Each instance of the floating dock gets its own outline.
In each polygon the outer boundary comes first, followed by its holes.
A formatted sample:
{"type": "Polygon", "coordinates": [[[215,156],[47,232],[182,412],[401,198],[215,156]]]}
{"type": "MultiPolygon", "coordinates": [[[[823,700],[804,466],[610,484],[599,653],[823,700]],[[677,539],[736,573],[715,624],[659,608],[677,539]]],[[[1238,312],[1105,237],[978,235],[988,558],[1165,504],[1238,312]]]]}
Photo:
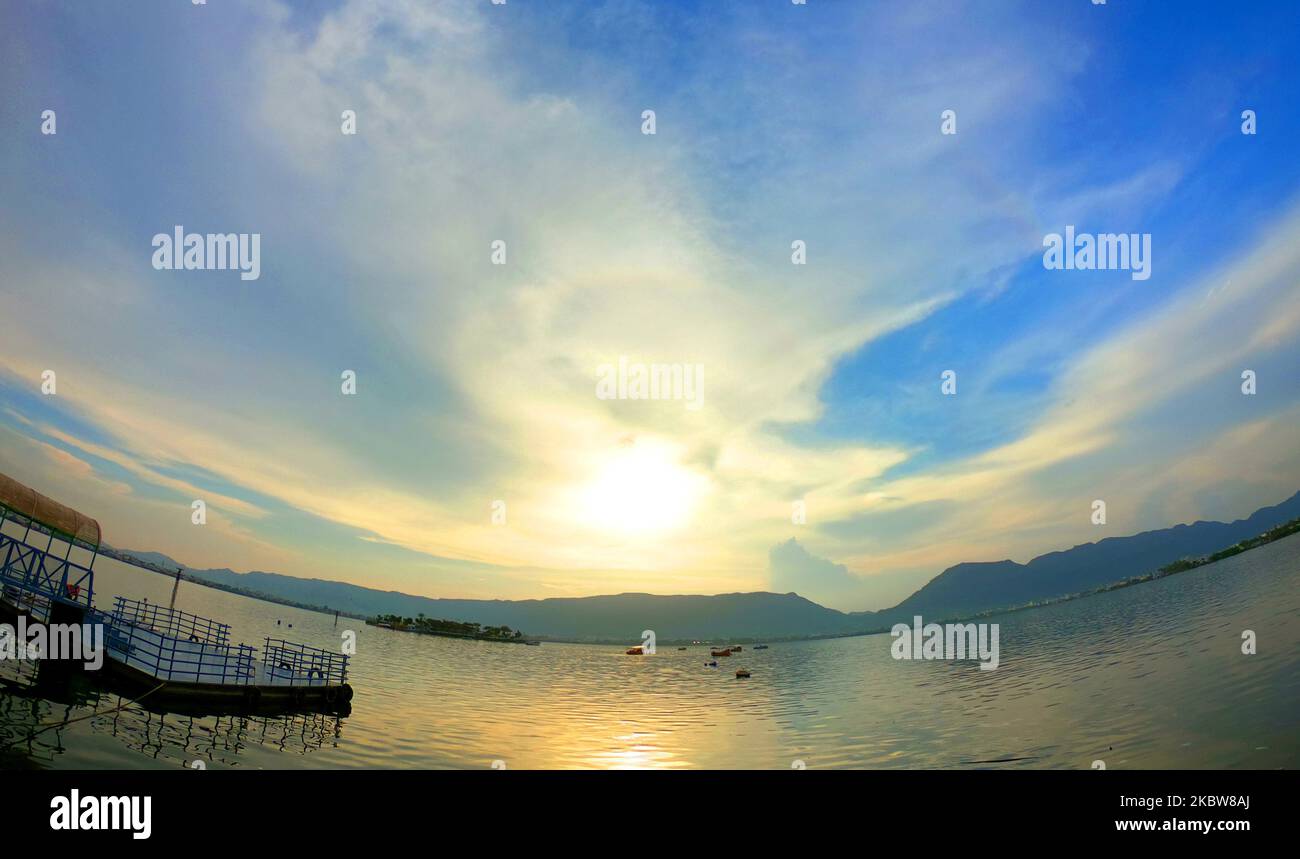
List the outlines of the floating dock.
{"type": "Polygon", "coordinates": [[[30,622],[99,625],[103,628],[104,658],[102,669],[86,675],[97,676],[113,691],[133,699],[146,698],[150,707],[171,707],[189,712],[349,712],[354,690],[347,682],[347,655],[281,639],[265,638],[261,649],[231,642],[228,624],[144,601],[117,597],[111,613],[94,608],[93,566],[100,542],[99,523],[0,474],[0,622],[15,624],[21,616],[30,622]],[[85,566],[70,560],[74,547],[91,553],[85,566]],[[49,534],[47,545],[43,550],[32,539],[33,528],[37,538],[49,534]],[[55,539],[67,545],[63,558],[56,556],[55,539]],[[24,528],[22,538],[4,531],[24,528]]]}
{"type": "Polygon", "coordinates": [[[120,684],[142,693],[148,692],[156,705],[174,699],[190,705],[204,703],[256,710],[309,710],[335,712],[349,705],[354,692],[347,682],[347,656],[281,639],[265,638],[261,652],[249,645],[230,643],[228,625],[188,613],[118,596],[113,613],[92,612],[86,620],[105,625],[105,669],[120,684]]]}

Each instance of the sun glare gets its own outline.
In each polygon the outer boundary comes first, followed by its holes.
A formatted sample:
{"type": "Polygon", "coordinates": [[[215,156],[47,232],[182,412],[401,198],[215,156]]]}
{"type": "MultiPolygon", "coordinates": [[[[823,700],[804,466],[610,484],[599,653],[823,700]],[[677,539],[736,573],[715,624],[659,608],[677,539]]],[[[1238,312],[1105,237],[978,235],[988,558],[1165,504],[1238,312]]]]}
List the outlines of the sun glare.
{"type": "Polygon", "coordinates": [[[679,464],[671,449],[666,446],[638,441],[613,453],[591,481],[580,490],[577,506],[585,524],[603,531],[628,536],[660,534],[678,529],[688,521],[706,485],[704,477],[679,464]]]}

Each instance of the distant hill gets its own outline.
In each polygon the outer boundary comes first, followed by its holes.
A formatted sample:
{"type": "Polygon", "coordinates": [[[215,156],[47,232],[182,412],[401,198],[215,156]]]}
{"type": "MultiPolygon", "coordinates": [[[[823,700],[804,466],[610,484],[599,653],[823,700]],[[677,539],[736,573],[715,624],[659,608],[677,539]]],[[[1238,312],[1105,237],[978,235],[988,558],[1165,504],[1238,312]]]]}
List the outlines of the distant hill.
{"type": "MultiPolygon", "coordinates": [[[[334,581],[297,578],[274,573],[184,568],[189,576],[299,604],[324,606],[360,615],[397,614],[510,626],[532,636],[585,641],[639,642],[642,629],[653,629],[659,640],[754,640],[840,635],[880,630],[916,614],[938,621],[1067,596],[1150,572],[1181,558],[1204,556],[1300,517],[1299,492],[1281,504],[1257,511],[1246,519],[1228,523],[1202,521],[1125,537],[1111,538],[1040,556],[1023,565],[1012,561],[962,563],[949,568],[895,607],[875,612],[845,613],[818,605],[794,593],[779,594],[763,592],[711,595],[656,595],[632,593],[591,597],[512,601],[428,598],[334,581]]],[[[122,550],[126,554],[167,569],[185,566],[161,553],[122,550]]]]}
{"type": "Polygon", "coordinates": [[[908,618],[915,614],[935,618],[974,613],[1082,592],[1110,583],[1151,572],[1180,558],[1206,555],[1300,517],[1300,492],[1280,504],[1260,509],[1247,518],[1230,523],[1200,521],[1123,537],[1114,537],[1039,556],[1022,565],[1009,560],[981,563],[963,563],[950,567],[896,607],[878,612],[859,613],[881,619],[908,618]]]}
{"type": "MultiPolygon", "coordinates": [[[[797,595],[760,592],[713,595],[658,595],[631,593],[591,597],[512,601],[500,600],[435,599],[391,591],[382,591],[336,581],[305,579],[264,572],[237,573],[227,569],[184,569],[188,575],[221,585],[305,604],[325,606],[368,616],[384,614],[477,622],[485,626],[506,625],[532,636],[583,641],[641,641],[641,631],[652,628],[659,640],[786,638],[842,634],[860,630],[861,622],[849,615],[819,605],[797,595]]],[[[184,565],[158,553],[128,552],[137,558],[173,568],[184,565]]]]}
{"type": "Polygon", "coordinates": [[[184,568],[184,565],[164,554],[150,551],[120,550],[114,550],[131,556],[140,561],[157,566],[174,573],[177,568],[184,568]]]}

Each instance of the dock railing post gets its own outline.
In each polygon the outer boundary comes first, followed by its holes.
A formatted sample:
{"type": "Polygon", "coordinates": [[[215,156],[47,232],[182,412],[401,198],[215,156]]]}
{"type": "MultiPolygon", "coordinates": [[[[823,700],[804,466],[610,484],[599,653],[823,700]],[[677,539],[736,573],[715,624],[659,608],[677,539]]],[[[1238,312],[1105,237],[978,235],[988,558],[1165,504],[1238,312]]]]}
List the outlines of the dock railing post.
{"type": "Polygon", "coordinates": [[[174,610],[175,603],[182,570],[179,566],[176,571],[174,583],[168,610],[174,610]]]}

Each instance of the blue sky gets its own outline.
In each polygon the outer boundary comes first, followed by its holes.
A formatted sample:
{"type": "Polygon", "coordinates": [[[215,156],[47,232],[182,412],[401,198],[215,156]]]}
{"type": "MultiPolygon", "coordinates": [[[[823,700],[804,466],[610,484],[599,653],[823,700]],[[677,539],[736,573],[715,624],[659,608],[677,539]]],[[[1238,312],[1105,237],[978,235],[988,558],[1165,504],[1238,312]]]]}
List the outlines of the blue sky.
{"type": "Polygon", "coordinates": [[[0,468],[100,519],[110,543],[166,552],[191,565],[266,569],[438,596],[519,598],[635,591],[793,590],[845,610],[889,606],[953,562],[1015,558],[1185,520],[1239,517],[1300,490],[1297,283],[1297,23],[1285,4],[1149,3],[708,3],[239,3],[5,7],[0,305],[11,325],[0,347],[0,468]],[[224,271],[154,271],[149,240],[178,223],[198,232],[260,233],[262,274],[255,282],[224,271]],[[1043,269],[1042,238],[1070,224],[1082,232],[1151,233],[1153,275],[1043,269]],[[619,357],[703,366],[704,406],[597,399],[596,367],[619,357]],[[488,246],[506,240],[510,262],[491,266],[488,246]],[[208,525],[190,524],[192,500],[208,502],[208,525]],[[1240,394],[1241,370],[1258,373],[1258,394],[1240,394]],[[358,395],[340,394],[342,370],[356,370],[358,395]],[[358,134],[340,134],[342,110],[357,111],[358,134]],[[41,394],[42,370],[58,372],[58,394],[41,394]],[[791,241],[807,242],[808,264],[791,265],[791,241]],[[1257,111],[1258,134],[1240,133],[1243,109],[1257,111]],[[39,133],[44,109],[57,111],[57,135],[39,133]],[[957,395],[939,393],[942,371],[957,372],[957,395]],[[1089,521],[1096,498],[1109,504],[1105,527],[1089,521]],[[940,134],[942,111],[956,111],[957,134],[940,134]],[[641,133],[644,109],[656,111],[656,135],[641,133]],[[804,551],[772,552],[794,537],[804,551]]]}

